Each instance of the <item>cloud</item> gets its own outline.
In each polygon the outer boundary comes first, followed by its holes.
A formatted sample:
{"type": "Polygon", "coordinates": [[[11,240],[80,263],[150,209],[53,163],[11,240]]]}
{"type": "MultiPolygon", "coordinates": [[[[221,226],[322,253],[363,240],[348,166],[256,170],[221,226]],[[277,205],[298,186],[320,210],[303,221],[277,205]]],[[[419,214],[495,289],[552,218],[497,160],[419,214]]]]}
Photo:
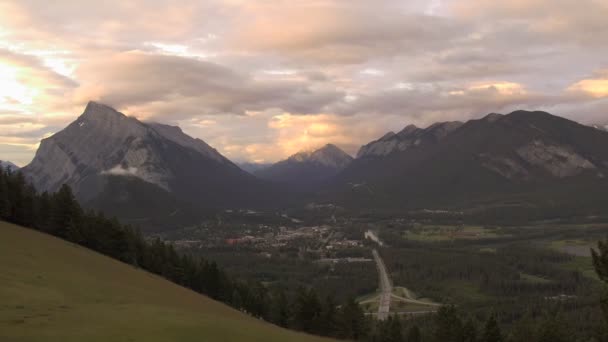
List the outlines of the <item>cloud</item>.
{"type": "Polygon", "coordinates": [[[343,96],[340,92],[330,89],[317,89],[302,81],[286,81],[256,80],[248,75],[211,62],[177,56],[153,55],[137,51],[132,51],[90,60],[75,71],[83,85],[75,90],[75,100],[82,103],[92,99],[113,105],[135,115],[155,118],[182,119],[199,115],[218,114],[237,114],[242,115],[247,111],[252,111],[276,108],[300,114],[306,114],[318,112],[326,105],[343,96]]]}
{"type": "Polygon", "coordinates": [[[413,1],[389,0],[327,0],[293,1],[212,0],[201,2],[158,0],[135,0],[121,3],[56,1],[51,6],[40,0],[0,1],[0,142],[22,161],[30,158],[39,139],[59,130],[76,117],[88,100],[99,100],[140,118],[178,124],[188,133],[206,141],[231,158],[273,161],[285,157],[299,148],[312,148],[332,141],[352,153],[363,143],[411,123],[423,126],[437,121],[470,119],[491,112],[507,112],[514,109],[541,109],[584,122],[604,122],[608,110],[606,85],[608,62],[608,3],[603,0],[516,0],[512,1],[472,0],[413,1]]]}
{"type": "Polygon", "coordinates": [[[116,166],[108,170],[102,171],[101,174],[104,175],[129,176],[137,176],[137,168],[135,167],[124,167],[120,165],[116,165],[116,166]]]}
{"type": "Polygon", "coordinates": [[[381,5],[367,1],[357,0],[353,1],[323,1],[301,2],[284,1],[250,2],[243,3],[238,12],[238,26],[227,36],[232,48],[271,51],[284,55],[304,63],[318,62],[327,63],[360,63],[375,57],[387,58],[394,55],[441,48],[442,43],[456,36],[466,28],[459,23],[442,18],[412,11],[418,6],[407,6],[403,1],[383,1],[381,5]]]}
{"type": "Polygon", "coordinates": [[[608,70],[602,70],[597,72],[596,72],[593,78],[585,79],[579,81],[569,87],[568,90],[575,92],[581,92],[585,94],[589,95],[595,98],[603,98],[608,97],[608,70]]]}

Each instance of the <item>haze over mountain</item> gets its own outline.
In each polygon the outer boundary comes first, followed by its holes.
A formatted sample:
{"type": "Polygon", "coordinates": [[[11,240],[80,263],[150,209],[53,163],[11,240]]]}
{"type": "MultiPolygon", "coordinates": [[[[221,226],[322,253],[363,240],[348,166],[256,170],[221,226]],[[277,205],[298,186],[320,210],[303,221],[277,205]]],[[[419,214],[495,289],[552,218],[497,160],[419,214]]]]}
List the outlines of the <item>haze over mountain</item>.
{"type": "Polygon", "coordinates": [[[272,163],[263,163],[247,162],[243,162],[241,163],[237,163],[238,166],[245,171],[246,171],[253,174],[254,173],[263,169],[265,169],[273,165],[272,163]]]}
{"type": "Polygon", "coordinates": [[[515,111],[508,115],[492,114],[478,120],[472,120],[465,123],[448,123],[436,124],[424,129],[409,126],[398,134],[388,134],[376,141],[362,147],[356,160],[335,178],[341,189],[343,198],[356,201],[360,200],[370,205],[375,202],[397,206],[452,205],[470,203],[491,198],[496,202],[511,196],[537,196],[524,205],[552,202],[578,206],[582,204],[576,202],[585,197],[587,202],[605,188],[608,171],[608,133],[603,131],[543,112],[515,111]],[[575,185],[579,187],[576,193],[570,194],[575,185]]]}
{"type": "Polygon", "coordinates": [[[267,180],[285,184],[293,187],[300,188],[309,187],[320,183],[332,177],[345,168],[352,162],[353,158],[345,152],[333,144],[327,144],[321,148],[311,151],[304,151],[297,153],[282,161],[278,162],[267,168],[256,171],[254,174],[259,177],[267,180]]]}
{"type": "Polygon", "coordinates": [[[144,123],[118,112],[112,108],[102,104],[90,102],[81,116],[63,130],[42,141],[34,160],[22,170],[39,191],[56,192],[64,183],[72,187],[80,201],[122,216],[145,215],[158,209],[175,211],[180,207],[178,203],[190,203],[209,208],[256,203],[260,205],[271,191],[259,180],[245,172],[201,140],[189,137],[178,128],[157,123],[144,123]]]}
{"type": "Polygon", "coordinates": [[[601,130],[606,131],[608,131],[608,124],[593,124],[595,125],[591,125],[591,127],[601,130]]]}

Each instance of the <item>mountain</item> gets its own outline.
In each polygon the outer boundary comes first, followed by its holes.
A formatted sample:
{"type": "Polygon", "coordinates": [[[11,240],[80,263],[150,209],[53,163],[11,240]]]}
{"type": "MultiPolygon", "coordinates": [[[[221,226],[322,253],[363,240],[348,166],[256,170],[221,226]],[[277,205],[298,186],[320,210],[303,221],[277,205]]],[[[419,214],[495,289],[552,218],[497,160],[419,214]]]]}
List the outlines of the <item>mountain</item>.
{"type": "Polygon", "coordinates": [[[437,123],[425,129],[419,128],[413,125],[409,125],[397,134],[393,132],[388,133],[378,140],[371,142],[361,147],[357,154],[357,158],[362,158],[380,156],[385,156],[390,154],[404,151],[408,149],[426,145],[438,143],[440,141],[450,133],[461,126],[463,122],[444,122],[437,123]]]}
{"type": "Polygon", "coordinates": [[[180,128],[156,123],[145,123],[121,113],[106,105],[90,102],[81,116],[63,130],[42,141],[33,161],[22,170],[39,191],[56,192],[64,183],[70,185],[78,198],[84,204],[123,218],[145,219],[151,216],[165,216],[179,211],[189,204],[199,207],[210,208],[256,205],[261,205],[274,198],[271,188],[253,176],[245,172],[203,141],[187,136],[180,128]]]}
{"type": "Polygon", "coordinates": [[[8,168],[12,169],[13,170],[19,170],[19,167],[12,163],[13,162],[0,160],[0,167],[5,169],[8,168]]]}
{"type": "Polygon", "coordinates": [[[254,174],[260,178],[288,185],[295,188],[305,189],[311,186],[317,185],[326,180],[334,176],[346,167],[352,162],[353,158],[336,146],[332,144],[327,144],[321,148],[313,151],[305,151],[297,153],[282,161],[276,163],[268,168],[256,171],[254,174]]]}
{"type": "Polygon", "coordinates": [[[237,163],[238,166],[243,170],[252,174],[253,174],[258,171],[265,169],[273,165],[270,163],[261,163],[247,162],[243,162],[241,163],[237,163]]]}
{"type": "Polygon", "coordinates": [[[594,125],[589,125],[592,127],[596,129],[604,131],[608,131],[608,124],[592,124],[594,125]]]}
{"type": "Polygon", "coordinates": [[[0,272],[2,279],[0,298],[4,308],[0,312],[0,341],[141,341],[331,341],[327,339],[286,330],[245,314],[195,292],[170,282],[160,277],[76,245],[36,231],[0,222],[0,272]]]}
{"type": "Polygon", "coordinates": [[[465,123],[449,123],[437,124],[423,130],[412,126],[397,134],[390,134],[363,147],[359,153],[359,157],[332,181],[343,200],[357,202],[361,205],[404,207],[453,206],[473,206],[484,201],[496,203],[509,198],[519,205],[567,205],[580,206],[587,201],[590,209],[600,207],[592,199],[602,198],[605,188],[608,167],[608,133],[544,112],[516,111],[507,115],[491,114],[479,120],[472,120],[465,123]]]}

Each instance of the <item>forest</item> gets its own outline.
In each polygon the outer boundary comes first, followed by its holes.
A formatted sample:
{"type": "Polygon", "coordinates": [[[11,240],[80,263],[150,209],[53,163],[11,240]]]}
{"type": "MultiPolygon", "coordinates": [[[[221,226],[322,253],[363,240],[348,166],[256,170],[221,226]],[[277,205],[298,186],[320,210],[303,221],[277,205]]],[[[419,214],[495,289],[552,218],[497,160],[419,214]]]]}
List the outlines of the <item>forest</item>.
{"type": "MultiPolygon", "coordinates": [[[[100,213],[83,209],[76,200],[70,188],[64,185],[57,193],[37,193],[20,172],[0,170],[0,219],[49,234],[86,247],[131,265],[161,276],[173,282],[220,301],[260,319],[285,327],[314,334],[350,340],[373,341],[565,341],[607,341],[608,337],[599,302],[587,303],[577,311],[580,315],[578,319],[572,321],[567,302],[536,301],[542,306],[530,305],[535,295],[547,286],[557,286],[559,291],[570,293],[582,283],[587,288],[587,280],[570,273],[552,269],[551,264],[564,256],[549,253],[533,259],[528,258],[526,249],[508,248],[495,257],[508,264],[524,258],[528,261],[520,265],[523,270],[546,273],[559,280],[558,284],[521,286],[517,281],[519,276],[490,258],[482,263],[463,252],[461,260],[443,256],[440,250],[413,254],[404,249],[383,251],[388,262],[403,277],[408,277],[408,272],[419,263],[429,265],[427,277],[418,279],[420,285],[432,289],[432,285],[456,274],[464,279],[476,279],[487,291],[510,298],[515,294],[521,303],[508,300],[486,309],[481,315],[462,307],[445,305],[435,314],[412,317],[394,316],[385,321],[377,321],[366,315],[353,298],[337,302],[332,295],[319,295],[314,286],[293,288],[277,283],[267,285],[250,279],[229,275],[214,262],[191,254],[178,253],[173,246],[159,239],[147,240],[136,227],[122,224],[115,218],[109,218],[100,213]],[[521,318],[510,321],[501,305],[518,305],[529,308],[521,318]],[[584,321],[594,323],[586,325],[581,334],[584,321]]],[[[595,265],[602,280],[606,282],[608,271],[608,248],[600,243],[599,252],[594,254],[595,265]]]]}

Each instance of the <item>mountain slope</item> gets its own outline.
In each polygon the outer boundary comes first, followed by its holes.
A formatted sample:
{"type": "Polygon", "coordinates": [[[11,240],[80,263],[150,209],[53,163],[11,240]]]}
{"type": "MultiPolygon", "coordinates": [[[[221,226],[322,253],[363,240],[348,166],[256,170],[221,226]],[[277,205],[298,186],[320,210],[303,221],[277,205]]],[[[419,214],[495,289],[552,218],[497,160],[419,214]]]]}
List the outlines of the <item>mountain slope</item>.
{"type": "Polygon", "coordinates": [[[0,160],[0,167],[5,168],[3,169],[10,168],[13,170],[19,170],[19,166],[18,168],[16,165],[9,161],[6,161],[0,160]]]}
{"type": "Polygon", "coordinates": [[[22,170],[39,191],[55,192],[64,183],[70,185],[81,202],[96,207],[101,203],[113,215],[124,216],[108,208],[120,209],[134,219],[145,216],[172,213],[186,203],[195,203],[199,207],[212,208],[232,206],[261,205],[274,199],[275,195],[264,183],[242,170],[204,142],[187,136],[179,128],[155,123],[144,123],[101,104],[90,102],[82,115],[65,129],[42,141],[34,160],[22,170]],[[117,189],[116,181],[123,185],[120,197],[108,189],[117,189]],[[149,200],[169,204],[160,206],[155,204],[148,206],[149,200]],[[146,194],[156,191],[156,198],[146,198],[146,194]],[[162,214],[152,209],[166,207],[162,214]]]}
{"type": "Polygon", "coordinates": [[[285,184],[295,188],[305,189],[317,185],[326,180],[334,176],[346,167],[352,162],[353,158],[333,144],[327,144],[321,148],[313,151],[308,151],[296,153],[285,160],[279,162],[267,168],[256,171],[254,174],[260,178],[279,183],[285,184]]]}
{"type": "Polygon", "coordinates": [[[365,155],[357,159],[336,178],[335,183],[339,184],[342,198],[350,197],[354,200],[362,200],[366,203],[380,202],[386,205],[413,207],[472,204],[482,201],[500,201],[513,196],[525,199],[527,205],[537,205],[541,202],[577,205],[576,201],[585,200],[586,193],[568,194],[573,189],[592,189],[604,184],[608,173],[608,133],[542,112],[517,111],[507,115],[491,114],[480,120],[472,120],[451,131],[441,139],[432,143],[420,144],[386,155],[365,155]]]}
{"type": "Polygon", "coordinates": [[[289,331],[260,321],[217,302],[155,276],[86,249],[35,231],[0,222],[0,304],[0,341],[104,341],[265,341],[329,341],[324,339],[289,331]]]}
{"type": "Polygon", "coordinates": [[[357,154],[357,158],[374,157],[386,156],[395,153],[402,152],[408,149],[437,143],[453,131],[462,126],[463,122],[441,122],[424,129],[419,128],[413,125],[409,125],[397,134],[390,132],[379,139],[362,146],[357,154]]]}
{"type": "Polygon", "coordinates": [[[237,164],[241,169],[252,174],[263,169],[265,169],[273,165],[269,163],[261,163],[247,162],[243,162],[237,164]]]}

